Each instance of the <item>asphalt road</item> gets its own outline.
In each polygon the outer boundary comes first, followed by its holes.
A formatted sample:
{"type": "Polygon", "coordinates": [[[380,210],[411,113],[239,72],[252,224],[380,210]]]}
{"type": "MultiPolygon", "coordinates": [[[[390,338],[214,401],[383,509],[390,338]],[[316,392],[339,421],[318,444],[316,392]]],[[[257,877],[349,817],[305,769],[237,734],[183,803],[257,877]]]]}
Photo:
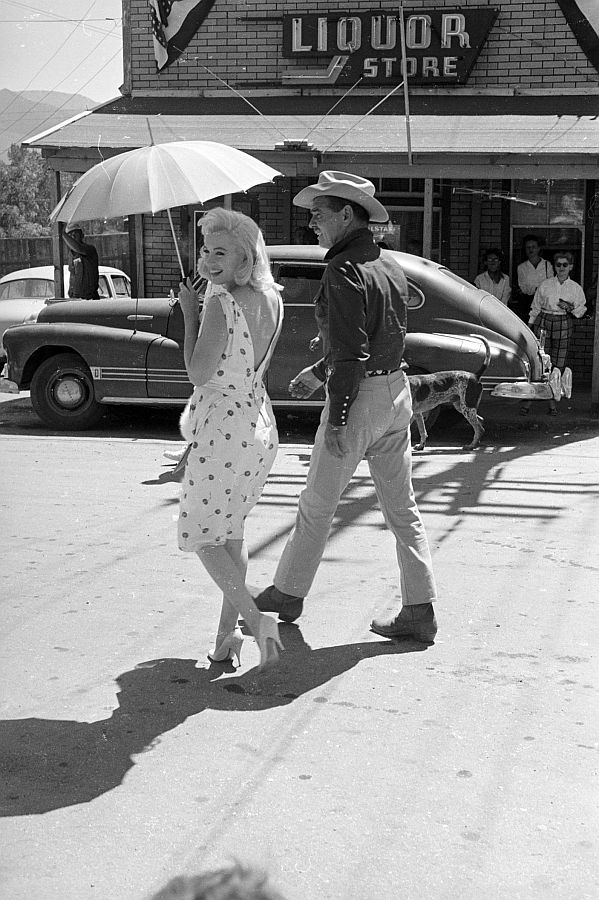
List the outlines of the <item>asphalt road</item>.
{"type": "MultiPolygon", "coordinates": [[[[299,625],[280,628],[286,650],[278,667],[260,675],[256,646],[247,638],[240,669],[208,665],[219,597],[195,558],[178,553],[175,537],[178,486],[154,483],[164,464],[161,453],[178,440],[175,413],[117,412],[96,432],[83,435],[52,435],[36,421],[25,398],[7,399],[0,406],[3,535],[0,758],[0,895],[8,900],[142,900],[176,874],[223,864],[235,856],[265,866],[288,900],[556,898],[576,900],[598,897],[598,645],[599,441],[596,427],[540,431],[518,425],[497,434],[490,428],[482,450],[465,454],[458,449],[469,438],[467,425],[451,427],[414,459],[414,483],[431,542],[440,592],[438,641],[433,645],[383,641],[369,631],[369,620],[398,592],[393,545],[382,524],[365,463],[344,497],[321,568],[299,625]]],[[[269,584],[307,471],[312,427],[290,420],[281,430],[294,440],[282,446],[262,501],[248,522],[251,584],[269,584]]]]}

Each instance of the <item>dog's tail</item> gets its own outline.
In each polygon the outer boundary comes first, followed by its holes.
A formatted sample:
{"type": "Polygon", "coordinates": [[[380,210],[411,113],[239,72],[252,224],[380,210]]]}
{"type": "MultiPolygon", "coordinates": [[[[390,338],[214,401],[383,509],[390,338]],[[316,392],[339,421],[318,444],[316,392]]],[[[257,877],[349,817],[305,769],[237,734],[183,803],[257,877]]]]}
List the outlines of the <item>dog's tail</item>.
{"type": "Polygon", "coordinates": [[[491,346],[489,342],[486,338],[478,334],[471,337],[475,337],[483,343],[485,347],[485,357],[481,366],[474,374],[477,379],[480,379],[488,367],[490,363],[491,357],[491,346]]]}

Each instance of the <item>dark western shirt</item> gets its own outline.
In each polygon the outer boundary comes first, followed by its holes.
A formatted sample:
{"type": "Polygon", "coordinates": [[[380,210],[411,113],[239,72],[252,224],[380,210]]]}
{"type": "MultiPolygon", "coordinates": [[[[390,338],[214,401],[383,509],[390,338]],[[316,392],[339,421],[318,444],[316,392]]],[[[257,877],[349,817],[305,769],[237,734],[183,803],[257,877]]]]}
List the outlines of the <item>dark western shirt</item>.
{"type": "Polygon", "coordinates": [[[313,366],[314,374],[326,383],[330,404],[329,425],[346,426],[348,413],[367,371],[399,369],[404,350],[407,316],[408,285],[402,268],[390,253],[381,250],[367,227],[355,231],[329,249],[325,257],[328,263],[315,302],[315,313],[325,357],[313,366]]]}
{"type": "Polygon", "coordinates": [[[81,243],[79,251],[72,251],[72,257],[69,267],[70,276],[69,283],[69,297],[73,298],[92,299],[98,299],[99,275],[98,255],[95,247],[91,244],[81,243]]]}

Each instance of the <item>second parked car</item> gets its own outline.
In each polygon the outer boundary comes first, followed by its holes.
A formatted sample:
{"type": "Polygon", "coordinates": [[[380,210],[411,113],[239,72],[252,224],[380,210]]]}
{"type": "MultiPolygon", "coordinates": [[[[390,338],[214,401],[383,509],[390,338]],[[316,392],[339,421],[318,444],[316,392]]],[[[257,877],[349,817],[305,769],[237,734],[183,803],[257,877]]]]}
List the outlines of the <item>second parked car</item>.
{"type": "MultiPolygon", "coordinates": [[[[0,278],[0,357],[5,355],[2,340],[3,335],[7,328],[13,325],[34,320],[48,301],[55,299],[54,266],[40,266],[13,271],[0,278]]],[[[131,296],[129,277],[119,269],[105,266],[99,266],[99,284],[98,293],[102,299],[114,299],[131,296]]],[[[64,272],[65,294],[68,294],[69,280],[69,270],[65,265],[64,272]]]]}

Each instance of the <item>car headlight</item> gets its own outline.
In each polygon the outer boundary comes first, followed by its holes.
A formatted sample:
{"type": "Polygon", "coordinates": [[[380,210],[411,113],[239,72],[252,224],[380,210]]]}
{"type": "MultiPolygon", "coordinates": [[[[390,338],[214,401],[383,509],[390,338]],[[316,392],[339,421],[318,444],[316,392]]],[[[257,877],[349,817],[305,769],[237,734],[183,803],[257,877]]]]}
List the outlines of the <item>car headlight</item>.
{"type": "Polygon", "coordinates": [[[38,313],[36,312],[32,312],[23,320],[22,324],[28,325],[35,324],[37,321],[38,313]]]}

